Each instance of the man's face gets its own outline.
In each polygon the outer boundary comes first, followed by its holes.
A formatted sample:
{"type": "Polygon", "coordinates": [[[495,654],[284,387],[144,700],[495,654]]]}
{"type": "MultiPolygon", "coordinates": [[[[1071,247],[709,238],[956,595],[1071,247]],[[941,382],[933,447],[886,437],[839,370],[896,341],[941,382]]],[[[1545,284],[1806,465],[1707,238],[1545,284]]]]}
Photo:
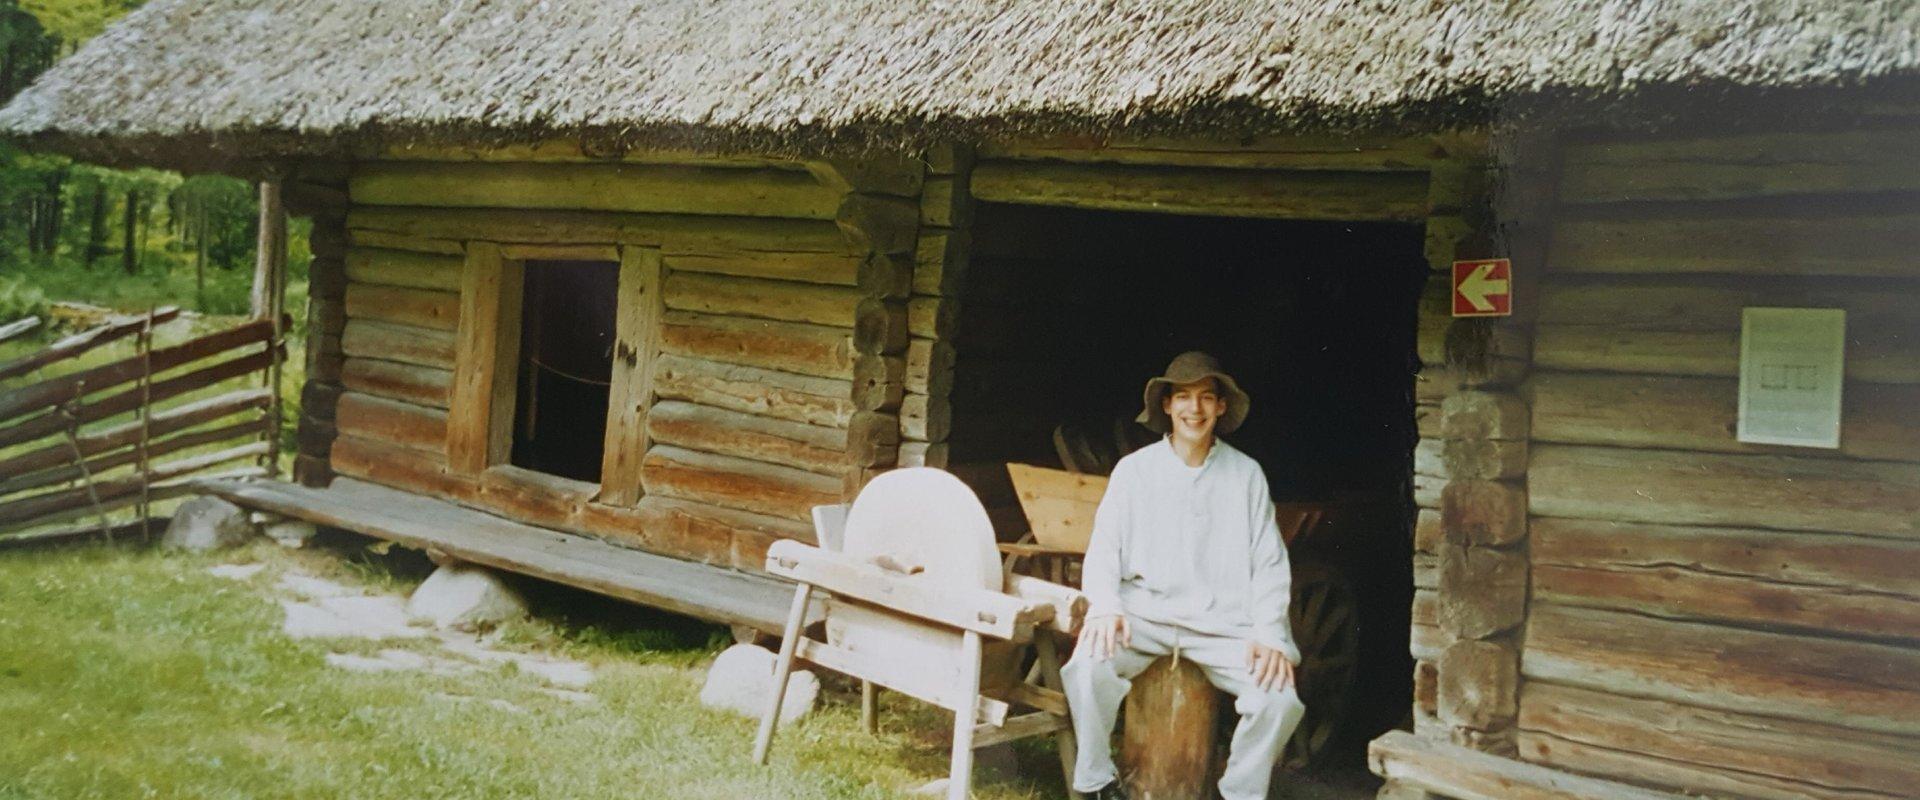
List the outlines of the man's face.
{"type": "Polygon", "coordinates": [[[1171,432],[1174,436],[1187,441],[1199,442],[1211,435],[1218,420],[1226,412],[1226,401],[1219,393],[1214,379],[1207,378],[1197,382],[1171,386],[1163,400],[1163,409],[1171,421],[1171,432]]]}

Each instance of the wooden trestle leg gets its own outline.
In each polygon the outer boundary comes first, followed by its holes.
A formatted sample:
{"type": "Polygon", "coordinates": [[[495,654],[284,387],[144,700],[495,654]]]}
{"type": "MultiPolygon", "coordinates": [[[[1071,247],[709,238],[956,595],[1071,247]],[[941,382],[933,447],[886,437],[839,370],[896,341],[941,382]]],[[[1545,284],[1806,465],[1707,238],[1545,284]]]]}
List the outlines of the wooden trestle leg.
{"type": "Polygon", "coordinates": [[[947,800],[965,800],[969,798],[974,757],[973,748],[974,732],[978,717],[978,706],[981,671],[982,643],[979,632],[968,630],[963,632],[960,681],[958,697],[965,699],[962,707],[955,710],[955,717],[950,775],[947,790],[947,800]]]}
{"type": "Polygon", "coordinates": [[[784,629],[766,713],[761,721],[754,748],[753,757],[755,764],[766,765],[792,669],[812,589],[811,584],[801,583],[796,586],[794,598],[784,629]]]}

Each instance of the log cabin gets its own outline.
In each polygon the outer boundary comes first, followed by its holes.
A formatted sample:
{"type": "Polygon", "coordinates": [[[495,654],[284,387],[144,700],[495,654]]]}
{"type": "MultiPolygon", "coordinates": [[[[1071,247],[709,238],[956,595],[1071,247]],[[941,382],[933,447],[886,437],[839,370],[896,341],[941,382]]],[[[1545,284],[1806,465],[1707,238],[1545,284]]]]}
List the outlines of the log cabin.
{"type": "Polygon", "coordinates": [[[708,4],[153,0],[52,69],[0,113],[0,130],[33,146],[107,163],[222,172],[275,182],[291,212],[312,217],[307,366],[293,481],[222,487],[239,501],[721,622],[774,630],[785,591],[762,570],[772,541],[811,538],[810,506],[845,501],[877,472],[908,465],[946,466],[970,481],[1011,531],[1020,521],[999,469],[1052,458],[1051,430],[1072,417],[1102,431],[1172,352],[1208,346],[1241,371],[1258,405],[1239,444],[1262,460],[1279,494],[1387,493],[1400,510],[1338,549],[1366,576],[1366,625],[1394,640],[1388,669],[1405,726],[1371,743],[1383,798],[1622,797],[1901,798],[1920,782],[1920,235],[1920,15],[1910,3],[1504,3],[1500,4],[851,2],[732,0],[708,4]],[[1837,445],[1768,445],[1740,435],[1748,308],[1843,309],[1837,445]],[[1511,316],[1456,319],[1449,271],[1456,260],[1510,258],[1511,316]]]}

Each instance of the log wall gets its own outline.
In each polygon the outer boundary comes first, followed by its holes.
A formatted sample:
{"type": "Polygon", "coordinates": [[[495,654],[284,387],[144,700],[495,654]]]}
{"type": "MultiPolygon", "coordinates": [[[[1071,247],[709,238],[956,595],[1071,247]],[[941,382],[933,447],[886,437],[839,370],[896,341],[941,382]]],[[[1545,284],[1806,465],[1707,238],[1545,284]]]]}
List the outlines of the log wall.
{"type": "Polygon", "coordinates": [[[530,523],[594,536],[655,552],[747,570],[763,570],[765,548],[778,538],[811,539],[810,506],[841,501],[897,457],[908,345],[908,304],[924,165],[715,158],[673,153],[591,156],[566,146],[490,151],[411,148],[367,154],[345,183],[350,204],[336,221],[329,273],[317,257],[314,319],[330,321],[314,357],[336,362],[316,374],[308,392],[333,399],[323,418],[312,405],[314,481],[329,471],[451,499],[530,523]],[[456,362],[473,342],[488,340],[462,329],[473,309],[475,251],[490,259],[588,257],[622,259],[622,294],[654,285],[627,276],[658,276],[653,298],[622,297],[622,343],[635,349],[633,376],[652,391],[618,398],[633,420],[611,419],[640,479],[637,491],[616,491],[507,466],[485,440],[462,439],[454,429],[473,422],[460,375],[491,376],[456,362]],[[648,331],[627,330],[627,309],[658,302],[648,331]],[[462,458],[449,460],[449,441],[461,440],[462,458]]]}
{"type": "Polygon", "coordinates": [[[1532,410],[1526,504],[1530,512],[1529,589],[1515,739],[1520,757],[1547,765],[1691,791],[1765,798],[1890,798],[1910,795],[1920,773],[1920,496],[1920,304],[1920,268],[1913,260],[1920,180],[1913,168],[1912,124],[1840,132],[1656,138],[1594,136],[1571,139],[1562,150],[1554,225],[1538,295],[1532,371],[1521,389],[1532,410]],[[1734,441],[1741,308],[1751,306],[1846,308],[1848,335],[1842,445],[1834,450],[1751,445],[1734,441]]]}

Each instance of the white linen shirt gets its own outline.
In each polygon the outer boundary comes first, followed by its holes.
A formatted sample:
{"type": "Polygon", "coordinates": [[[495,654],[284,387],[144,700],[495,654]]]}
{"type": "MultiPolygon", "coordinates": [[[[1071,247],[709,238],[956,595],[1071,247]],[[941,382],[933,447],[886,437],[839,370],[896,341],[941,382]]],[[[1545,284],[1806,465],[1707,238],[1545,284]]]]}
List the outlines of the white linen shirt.
{"type": "Polygon", "coordinates": [[[1091,617],[1121,613],[1206,634],[1246,639],[1280,651],[1295,665],[1301,660],[1289,626],[1290,566],[1263,469],[1253,459],[1217,438],[1200,466],[1188,467],[1164,438],[1123,458],[1114,469],[1096,515],[1081,578],[1091,617]]]}

